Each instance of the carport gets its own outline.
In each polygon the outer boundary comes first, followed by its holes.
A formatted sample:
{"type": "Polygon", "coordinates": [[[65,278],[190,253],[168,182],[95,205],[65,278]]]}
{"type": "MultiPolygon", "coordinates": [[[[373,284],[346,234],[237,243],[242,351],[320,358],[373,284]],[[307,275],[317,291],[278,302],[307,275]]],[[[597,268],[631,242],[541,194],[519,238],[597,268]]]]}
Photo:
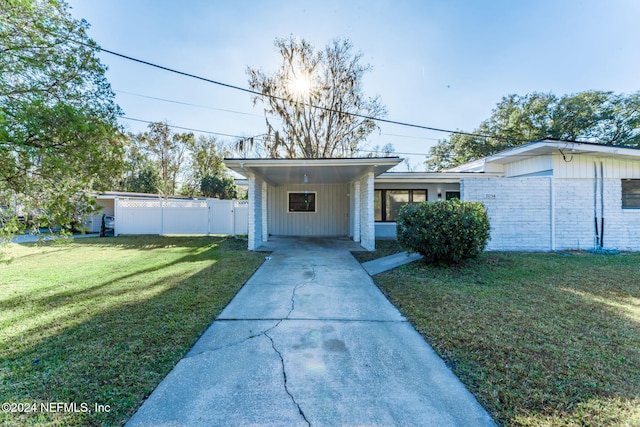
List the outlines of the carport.
{"type": "Polygon", "coordinates": [[[306,159],[225,159],[225,164],[232,170],[246,177],[248,181],[249,216],[248,221],[248,250],[256,250],[272,236],[339,237],[348,236],[368,250],[375,250],[374,189],[374,178],[402,162],[398,157],[376,158],[306,159]]]}

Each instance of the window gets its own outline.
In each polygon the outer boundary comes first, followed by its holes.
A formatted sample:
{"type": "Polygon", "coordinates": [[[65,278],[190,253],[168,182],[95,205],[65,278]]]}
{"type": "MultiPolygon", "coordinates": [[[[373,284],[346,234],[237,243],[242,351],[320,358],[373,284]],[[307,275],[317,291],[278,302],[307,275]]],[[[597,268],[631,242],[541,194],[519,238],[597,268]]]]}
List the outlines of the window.
{"type": "Polygon", "coordinates": [[[640,179],[626,179],[622,181],[622,208],[635,209],[640,209],[640,179]]]}
{"type": "Polygon", "coordinates": [[[445,199],[447,200],[456,199],[460,199],[460,192],[458,191],[447,191],[445,194],[445,199]]]}
{"type": "Polygon", "coordinates": [[[316,192],[288,192],[288,212],[316,212],[316,192]]]}
{"type": "Polygon", "coordinates": [[[394,222],[396,219],[401,206],[408,203],[417,203],[427,201],[427,189],[421,190],[374,190],[374,219],[378,222],[394,222]]]}

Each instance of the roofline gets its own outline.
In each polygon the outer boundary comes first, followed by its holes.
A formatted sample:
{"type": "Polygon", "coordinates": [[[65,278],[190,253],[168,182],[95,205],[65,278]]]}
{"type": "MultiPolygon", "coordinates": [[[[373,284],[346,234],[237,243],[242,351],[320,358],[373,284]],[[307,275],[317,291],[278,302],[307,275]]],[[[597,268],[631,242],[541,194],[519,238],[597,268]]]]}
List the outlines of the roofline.
{"type": "Polygon", "coordinates": [[[486,157],[478,159],[447,169],[445,171],[458,173],[463,172],[478,172],[483,171],[487,163],[496,163],[512,157],[519,156],[526,158],[533,154],[527,154],[531,151],[542,148],[548,148],[548,154],[553,154],[556,149],[560,154],[565,151],[570,152],[568,154],[578,153],[585,154],[604,154],[612,156],[619,156],[640,157],[640,148],[608,144],[598,144],[600,143],[545,138],[507,149],[486,157]]]}
{"type": "Polygon", "coordinates": [[[391,165],[395,166],[401,162],[401,158],[395,157],[361,158],[344,158],[288,159],[268,159],[260,158],[256,159],[238,158],[226,158],[222,161],[229,167],[230,165],[242,168],[249,167],[269,166],[270,167],[284,167],[305,165],[306,166],[356,165],[368,164],[373,165],[391,165]]]}
{"type": "MultiPolygon", "coordinates": [[[[526,153],[537,148],[546,147],[559,150],[561,153],[565,150],[569,150],[572,152],[580,151],[584,153],[602,153],[606,154],[635,156],[640,157],[640,148],[606,144],[600,144],[591,142],[571,141],[547,138],[542,140],[533,141],[529,143],[507,149],[492,155],[475,161],[483,160],[486,162],[493,162],[522,153],[526,153]],[[580,150],[580,146],[587,146],[591,148],[587,150],[580,150]]],[[[474,163],[470,161],[468,164],[474,163]]]]}

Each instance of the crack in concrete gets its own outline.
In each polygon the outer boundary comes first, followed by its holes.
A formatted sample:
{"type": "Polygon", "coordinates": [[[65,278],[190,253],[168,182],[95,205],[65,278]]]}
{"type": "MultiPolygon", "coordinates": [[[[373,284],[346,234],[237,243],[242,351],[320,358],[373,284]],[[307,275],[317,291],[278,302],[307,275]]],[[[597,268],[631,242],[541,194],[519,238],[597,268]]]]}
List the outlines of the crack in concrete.
{"type": "Polygon", "coordinates": [[[291,307],[289,311],[285,317],[285,319],[289,319],[291,314],[292,314],[295,309],[295,302],[296,294],[297,290],[309,283],[313,282],[315,280],[316,276],[315,266],[312,263],[310,266],[312,272],[310,278],[305,281],[305,282],[297,284],[293,289],[292,294],[290,301],[291,303],[291,307]]]}
{"type": "Polygon", "coordinates": [[[240,345],[250,340],[258,337],[262,335],[267,331],[274,329],[283,319],[259,319],[262,320],[266,320],[275,321],[276,324],[259,332],[259,333],[252,334],[245,338],[238,341],[234,342],[221,346],[212,348],[208,348],[194,354],[188,353],[185,358],[189,358],[198,356],[206,353],[220,351],[232,347],[240,345]]]}
{"type": "MultiPolygon", "coordinates": [[[[284,359],[281,352],[277,348],[273,339],[268,333],[268,330],[262,333],[270,340],[272,348],[278,355],[280,359],[283,377],[284,383],[284,387],[285,391],[289,396],[296,407],[297,407],[298,411],[308,426],[312,426],[310,422],[307,418],[299,403],[298,403],[293,395],[288,388],[287,377],[285,366],[284,359]]],[[[269,330],[269,331],[276,328],[281,322],[277,322],[279,323],[269,330]]]]}

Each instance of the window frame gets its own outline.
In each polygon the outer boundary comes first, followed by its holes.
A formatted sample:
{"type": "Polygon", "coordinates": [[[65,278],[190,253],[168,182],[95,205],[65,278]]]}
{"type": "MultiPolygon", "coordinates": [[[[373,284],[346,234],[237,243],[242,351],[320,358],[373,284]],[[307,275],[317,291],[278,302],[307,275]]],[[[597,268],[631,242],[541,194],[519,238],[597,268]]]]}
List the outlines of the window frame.
{"type": "MultiPolygon", "coordinates": [[[[387,220],[386,204],[386,191],[408,191],[409,195],[409,202],[404,204],[418,203],[422,202],[414,202],[414,191],[424,192],[425,201],[428,201],[429,193],[428,189],[416,188],[406,189],[408,188],[389,188],[387,189],[374,189],[374,201],[376,192],[380,192],[380,206],[381,210],[380,215],[380,220],[375,220],[375,222],[393,223],[397,221],[395,219],[391,220],[387,220]]],[[[377,216],[378,212],[374,212],[374,218],[377,216]]],[[[374,204],[374,210],[375,208],[375,202],[374,204]]]]}
{"type": "Polygon", "coordinates": [[[287,191],[287,212],[291,214],[309,214],[314,213],[314,214],[318,212],[317,197],[317,191],[287,191]],[[295,194],[308,195],[313,194],[313,204],[314,210],[291,210],[291,195],[295,194]]]}
{"type": "Polygon", "coordinates": [[[634,179],[630,178],[628,179],[621,179],[621,208],[627,210],[640,210],[640,196],[635,196],[639,198],[638,199],[637,205],[625,205],[625,202],[629,203],[628,202],[625,197],[625,182],[633,182],[636,184],[636,188],[631,189],[636,191],[636,192],[640,193],[640,179],[634,179]]]}

